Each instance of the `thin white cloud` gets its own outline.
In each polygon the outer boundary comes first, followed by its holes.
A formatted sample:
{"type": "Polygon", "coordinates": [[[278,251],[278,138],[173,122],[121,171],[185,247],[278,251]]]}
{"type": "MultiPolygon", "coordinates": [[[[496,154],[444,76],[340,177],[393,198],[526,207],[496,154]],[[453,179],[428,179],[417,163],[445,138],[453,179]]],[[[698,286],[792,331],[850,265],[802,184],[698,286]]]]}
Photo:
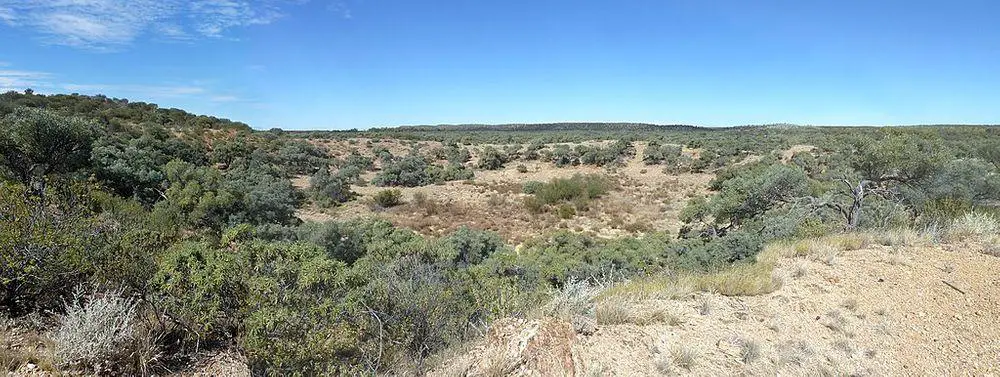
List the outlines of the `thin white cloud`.
{"type": "Polygon", "coordinates": [[[91,95],[101,94],[113,97],[128,98],[133,100],[154,102],[182,98],[190,98],[214,103],[245,102],[249,100],[234,93],[219,94],[212,89],[211,85],[202,82],[194,81],[184,83],[152,84],[124,84],[74,83],[60,82],[57,76],[47,72],[14,69],[3,66],[7,63],[0,62],[0,93],[10,91],[22,91],[28,89],[32,89],[39,93],[49,94],[62,93],[77,93],[91,95]]]}
{"type": "Polygon", "coordinates": [[[43,72],[16,70],[4,69],[0,69],[0,92],[6,92],[12,90],[21,90],[29,88],[48,87],[49,85],[48,81],[51,76],[50,74],[43,72]]]}
{"type": "Polygon", "coordinates": [[[210,101],[223,103],[224,102],[236,102],[241,100],[238,96],[230,95],[216,95],[218,96],[213,96],[209,98],[210,101]]]}
{"type": "Polygon", "coordinates": [[[149,98],[167,98],[184,97],[200,95],[204,95],[208,93],[207,88],[191,85],[126,85],[104,84],[64,84],[60,87],[66,91],[87,94],[106,94],[118,97],[149,98]]]}
{"type": "Polygon", "coordinates": [[[0,0],[0,21],[12,26],[31,29],[39,33],[43,41],[47,43],[99,50],[112,50],[128,44],[143,36],[149,36],[166,39],[188,40],[198,37],[218,38],[224,36],[229,29],[248,26],[268,24],[283,16],[280,7],[286,0],[103,0],[56,0],[48,1],[26,0],[0,0]]]}
{"type": "Polygon", "coordinates": [[[0,21],[3,21],[4,23],[11,24],[16,20],[15,14],[13,9],[6,7],[0,7],[0,21]]]}

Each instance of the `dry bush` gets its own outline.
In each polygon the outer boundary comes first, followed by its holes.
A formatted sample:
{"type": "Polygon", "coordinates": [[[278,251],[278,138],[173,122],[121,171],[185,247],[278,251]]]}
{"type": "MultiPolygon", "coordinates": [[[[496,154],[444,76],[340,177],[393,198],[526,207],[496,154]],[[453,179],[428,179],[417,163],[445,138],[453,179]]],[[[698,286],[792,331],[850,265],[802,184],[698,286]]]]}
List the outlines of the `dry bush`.
{"type": "Polygon", "coordinates": [[[54,372],[58,371],[51,357],[51,342],[33,330],[28,329],[33,325],[18,322],[11,319],[4,313],[0,312],[0,375],[14,375],[13,372],[18,371],[29,363],[36,364],[36,370],[54,372]]]}
{"type": "Polygon", "coordinates": [[[950,242],[973,240],[981,240],[991,242],[996,242],[998,235],[1000,235],[1000,221],[994,217],[986,214],[973,213],[969,213],[953,221],[945,233],[945,239],[950,242]]]}
{"type": "Polygon", "coordinates": [[[820,323],[832,331],[843,335],[850,338],[854,336],[854,333],[850,330],[847,318],[838,310],[831,310],[820,323]]]}
{"type": "Polygon", "coordinates": [[[710,315],[712,306],[711,301],[708,295],[703,295],[698,298],[698,304],[697,308],[700,315],[710,315]]]}
{"type": "Polygon", "coordinates": [[[600,292],[601,288],[591,285],[587,281],[570,278],[564,285],[542,309],[543,313],[546,315],[569,320],[578,315],[583,316],[594,316],[594,300],[600,292]]]}
{"type": "Polygon", "coordinates": [[[483,361],[485,365],[484,371],[486,376],[491,377],[505,377],[516,371],[519,367],[525,363],[523,355],[510,352],[504,347],[494,347],[485,357],[483,361]]]}
{"type": "Polygon", "coordinates": [[[682,368],[690,370],[692,368],[696,365],[699,354],[695,349],[684,346],[679,346],[671,349],[671,354],[674,364],[682,368]]]}
{"type": "Polygon", "coordinates": [[[745,338],[741,338],[737,341],[740,347],[740,353],[739,353],[741,361],[745,364],[750,364],[760,358],[762,353],[760,344],[756,340],[745,338]]]}
{"type": "Polygon", "coordinates": [[[882,230],[869,235],[873,237],[876,243],[885,246],[912,246],[928,244],[930,240],[929,238],[913,229],[899,228],[900,229],[882,230]]]}
{"type": "Polygon", "coordinates": [[[148,374],[150,364],[158,358],[156,342],[148,331],[143,329],[138,316],[138,300],[122,296],[123,291],[96,292],[86,296],[78,289],[71,302],[66,303],[66,314],[59,317],[59,325],[51,337],[55,344],[54,355],[61,367],[88,370],[98,373],[137,374],[148,374]]]}

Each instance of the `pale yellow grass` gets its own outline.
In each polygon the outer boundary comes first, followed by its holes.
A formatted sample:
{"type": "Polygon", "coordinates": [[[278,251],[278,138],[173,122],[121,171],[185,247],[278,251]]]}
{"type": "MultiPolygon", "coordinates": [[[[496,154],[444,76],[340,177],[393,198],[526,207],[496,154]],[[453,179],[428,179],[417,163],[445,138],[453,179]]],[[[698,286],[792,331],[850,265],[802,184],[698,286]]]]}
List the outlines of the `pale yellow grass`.
{"type": "Polygon", "coordinates": [[[638,301],[653,299],[675,299],[687,297],[698,291],[717,293],[728,296],[750,296],[770,293],[780,288],[783,283],[781,278],[774,274],[774,267],[779,259],[801,257],[810,258],[829,265],[835,264],[839,255],[846,250],[858,250],[873,244],[909,246],[927,244],[931,242],[930,238],[918,232],[906,229],[872,232],[855,232],[830,235],[818,238],[791,242],[785,241],[768,244],[752,263],[742,263],[714,272],[679,272],[673,275],[639,279],[611,287],[598,296],[598,300],[606,300],[611,298],[638,301]]]}

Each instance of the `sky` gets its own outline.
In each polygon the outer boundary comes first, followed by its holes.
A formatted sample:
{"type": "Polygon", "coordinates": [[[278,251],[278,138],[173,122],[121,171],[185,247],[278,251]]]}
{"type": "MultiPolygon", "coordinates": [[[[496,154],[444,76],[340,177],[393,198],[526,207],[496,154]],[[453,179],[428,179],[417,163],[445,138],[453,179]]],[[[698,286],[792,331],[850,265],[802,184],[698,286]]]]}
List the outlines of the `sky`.
{"type": "Polygon", "coordinates": [[[1000,124],[1000,2],[992,0],[757,0],[449,0],[427,1],[399,0],[0,0],[0,91],[32,89],[39,93],[102,94],[246,122],[257,129],[342,129],[421,124],[520,123],[571,121],[604,121],[715,126],[780,123],[823,125],[1000,124]]]}

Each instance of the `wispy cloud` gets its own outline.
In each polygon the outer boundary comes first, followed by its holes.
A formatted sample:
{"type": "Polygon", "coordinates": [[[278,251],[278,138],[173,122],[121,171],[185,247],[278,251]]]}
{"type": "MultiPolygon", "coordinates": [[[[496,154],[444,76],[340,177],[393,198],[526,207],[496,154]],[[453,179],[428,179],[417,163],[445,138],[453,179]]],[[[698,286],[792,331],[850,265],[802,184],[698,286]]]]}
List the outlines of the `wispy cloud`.
{"type": "Polygon", "coordinates": [[[237,96],[231,95],[216,95],[218,96],[213,96],[209,98],[210,101],[215,102],[223,103],[224,102],[236,102],[241,101],[241,98],[237,96]]]}
{"type": "MultiPolygon", "coordinates": [[[[52,76],[50,74],[43,72],[3,69],[0,69],[0,92],[4,92],[12,90],[22,90],[28,88],[45,87],[49,85],[47,80],[52,76]]],[[[6,66],[6,64],[0,64],[0,68],[6,66]]]]}
{"type": "Polygon", "coordinates": [[[223,37],[228,30],[239,27],[268,24],[282,17],[281,5],[291,3],[286,0],[115,0],[0,0],[0,21],[12,26],[31,29],[39,33],[43,42],[97,50],[113,50],[129,44],[143,36],[149,36],[168,39],[187,40],[201,37],[216,38],[223,37]]]}
{"type": "Polygon", "coordinates": [[[14,69],[6,66],[5,62],[0,62],[0,93],[10,91],[22,91],[26,89],[32,89],[39,93],[77,93],[91,95],[102,94],[114,97],[121,97],[139,101],[148,101],[153,102],[180,99],[193,99],[199,101],[216,103],[253,102],[237,93],[215,91],[212,85],[208,83],[196,81],[156,84],[81,83],[77,83],[61,81],[58,76],[47,72],[14,69]]]}
{"type": "Polygon", "coordinates": [[[187,97],[208,94],[208,90],[203,87],[191,85],[127,85],[105,84],[64,84],[56,86],[68,92],[77,92],[87,94],[112,94],[119,96],[138,98],[153,98],[157,99],[162,98],[187,97]]]}
{"type": "Polygon", "coordinates": [[[347,2],[343,0],[339,0],[332,2],[328,5],[328,9],[333,12],[339,15],[345,19],[349,19],[353,18],[351,8],[347,2]]]}

